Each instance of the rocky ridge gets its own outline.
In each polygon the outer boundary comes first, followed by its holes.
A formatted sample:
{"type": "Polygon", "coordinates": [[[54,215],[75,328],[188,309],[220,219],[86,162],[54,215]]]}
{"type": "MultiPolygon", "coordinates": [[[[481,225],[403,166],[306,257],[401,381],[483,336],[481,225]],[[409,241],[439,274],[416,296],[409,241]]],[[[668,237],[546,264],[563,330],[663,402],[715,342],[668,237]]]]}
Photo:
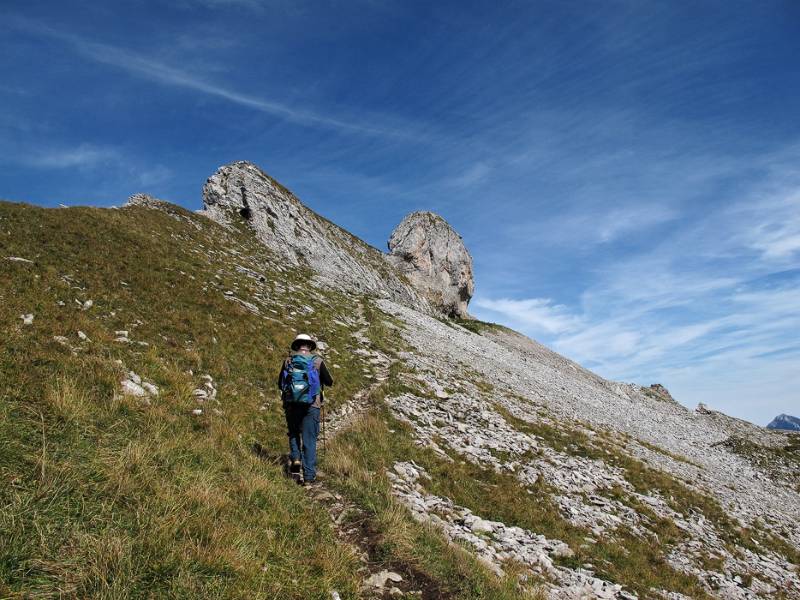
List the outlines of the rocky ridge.
{"type": "MultiPolygon", "coordinates": [[[[465,314],[472,287],[471,259],[461,243],[459,249],[449,253],[447,265],[427,264],[426,279],[418,276],[418,261],[406,246],[397,246],[397,251],[388,256],[310,210],[288,190],[251,163],[240,161],[222,167],[208,179],[203,189],[204,215],[227,226],[244,223],[251,227],[261,242],[289,265],[309,266],[318,282],[357,293],[379,295],[425,311],[465,314]],[[454,287],[458,302],[452,300],[454,287]]],[[[403,231],[409,233],[413,230],[418,240],[425,240],[437,252],[441,244],[456,246],[455,240],[461,241],[448,225],[444,229],[439,224],[445,221],[438,216],[436,230],[410,227],[406,220],[401,225],[403,231]]],[[[139,205],[145,202],[137,196],[139,205]]]]}

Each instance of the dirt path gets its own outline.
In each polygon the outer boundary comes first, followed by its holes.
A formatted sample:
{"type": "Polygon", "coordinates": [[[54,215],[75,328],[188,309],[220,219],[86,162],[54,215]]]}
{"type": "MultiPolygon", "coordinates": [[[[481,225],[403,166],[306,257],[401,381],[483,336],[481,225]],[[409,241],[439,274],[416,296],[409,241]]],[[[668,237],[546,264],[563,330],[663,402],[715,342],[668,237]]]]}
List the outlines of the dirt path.
{"type": "MultiPolygon", "coordinates": [[[[410,564],[386,559],[380,551],[380,535],[375,529],[369,514],[327,486],[323,474],[318,483],[307,488],[309,494],[329,513],[339,538],[352,548],[361,563],[359,571],[363,579],[362,598],[411,598],[429,600],[444,598],[449,596],[436,582],[410,564]]],[[[362,414],[368,410],[370,396],[388,377],[392,359],[373,348],[367,333],[368,325],[362,307],[359,303],[358,320],[360,327],[354,334],[360,345],[357,351],[372,368],[373,382],[342,405],[334,413],[325,416],[325,438],[323,442],[324,451],[339,432],[344,431],[362,414]]],[[[332,591],[332,600],[336,600],[337,595],[332,591]]]]}

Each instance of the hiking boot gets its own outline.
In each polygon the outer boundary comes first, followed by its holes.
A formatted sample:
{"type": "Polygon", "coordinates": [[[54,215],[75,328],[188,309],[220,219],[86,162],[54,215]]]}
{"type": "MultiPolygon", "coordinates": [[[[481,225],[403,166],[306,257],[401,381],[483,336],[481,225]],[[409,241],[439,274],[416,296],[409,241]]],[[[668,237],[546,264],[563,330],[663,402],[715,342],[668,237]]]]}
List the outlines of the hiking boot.
{"type": "Polygon", "coordinates": [[[300,474],[302,465],[300,460],[293,460],[290,465],[289,470],[290,474],[300,474]]]}

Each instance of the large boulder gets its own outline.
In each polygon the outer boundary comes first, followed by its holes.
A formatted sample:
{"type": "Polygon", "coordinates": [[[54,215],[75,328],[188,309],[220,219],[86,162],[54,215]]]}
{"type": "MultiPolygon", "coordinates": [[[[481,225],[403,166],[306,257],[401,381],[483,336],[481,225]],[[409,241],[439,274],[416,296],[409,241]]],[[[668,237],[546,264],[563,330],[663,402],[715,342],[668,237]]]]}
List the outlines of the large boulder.
{"type": "Polygon", "coordinates": [[[392,233],[388,243],[390,253],[387,258],[402,272],[415,288],[421,291],[435,308],[449,316],[468,317],[467,308],[474,291],[472,259],[460,236],[442,217],[431,212],[422,211],[412,213],[405,217],[392,233]]]}

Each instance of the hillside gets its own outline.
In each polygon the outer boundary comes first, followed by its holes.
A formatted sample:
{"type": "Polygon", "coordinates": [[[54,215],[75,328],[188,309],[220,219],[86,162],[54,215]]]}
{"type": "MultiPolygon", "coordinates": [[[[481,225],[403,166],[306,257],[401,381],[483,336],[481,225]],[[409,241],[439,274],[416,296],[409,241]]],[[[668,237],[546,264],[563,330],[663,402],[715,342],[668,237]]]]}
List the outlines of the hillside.
{"type": "Polygon", "coordinates": [[[248,204],[235,205],[230,194],[207,191],[202,215],[142,196],[122,209],[48,209],[0,202],[0,481],[0,598],[56,597],[349,598],[800,598],[800,447],[792,434],[771,431],[706,410],[690,411],[646,388],[607,381],[519,334],[500,326],[441,315],[429,290],[424,295],[380,252],[306,208],[286,188],[242,162],[227,167],[245,178],[231,186],[248,204]],[[284,423],[274,379],[289,342],[301,330],[325,342],[324,356],[336,382],[327,397],[328,436],[322,456],[323,488],[310,493],[283,477],[284,423]]]}

